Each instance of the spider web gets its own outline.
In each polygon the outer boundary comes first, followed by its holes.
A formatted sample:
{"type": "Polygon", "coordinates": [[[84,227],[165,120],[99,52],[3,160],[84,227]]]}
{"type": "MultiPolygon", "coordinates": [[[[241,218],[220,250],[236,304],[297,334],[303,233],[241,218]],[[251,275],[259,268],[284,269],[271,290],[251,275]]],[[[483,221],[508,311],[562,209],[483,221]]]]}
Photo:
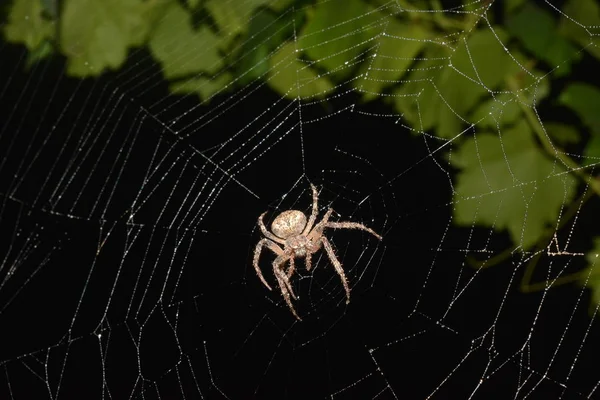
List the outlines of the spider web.
{"type": "MultiPolygon", "coordinates": [[[[505,268],[475,269],[467,264],[471,255],[490,260],[512,246],[507,237],[486,226],[456,227],[453,223],[455,185],[448,156],[458,140],[478,132],[477,123],[458,124],[445,139],[411,128],[404,116],[360,100],[369,82],[368,74],[353,74],[354,66],[372,56],[371,62],[394,55],[366,52],[337,69],[348,81],[314,98],[301,98],[302,86],[312,84],[299,78],[287,97],[278,95],[267,87],[270,79],[294,65],[296,52],[273,67],[268,76],[220,93],[200,105],[195,96],[171,95],[162,82],[161,72],[144,50],[135,51],[121,70],[93,81],[68,79],[60,61],[40,62],[25,70],[25,51],[5,44],[2,48],[0,163],[1,202],[0,325],[2,330],[0,398],[220,399],[281,398],[381,399],[418,398],[595,398],[600,376],[593,366],[598,349],[598,327],[588,315],[588,293],[580,287],[552,289],[552,279],[584,262],[575,237],[586,216],[576,217],[566,230],[555,227],[554,240],[546,250],[542,278],[551,283],[535,294],[520,293],[517,282],[532,255],[513,246],[505,268]],[[279,212],[294,208],[310,213],[310,182],[319,188],[319,220],[330,206],[335,212],[331,220],[361,222],[384,236],[382,243],[357,230],[326,230],[353,289],[349,306],[338,276],[323,251],[315,255],[310,273],[298,261],[293,283],[302,323],[294,319],[277,289],[270,292],[258,281],[251,264],[254,247],[261,237],[255,220],[265,210],[268,225],[279,212]]],[[[407,10],[393,2],[380,6],[377,20],[368,15],[353,33],[376,39],[377,29],[407,10]]],[[[489,4],[476,3],[477,27],[497,36],[497,30],[486,17],[489,4]]],[[[332,26],[311,35],[315,47],[344,37],[332,26]]],[[[270,254],[263,252],[262,271],[275,289],[270,254]]],[[[419,91],[433,85],[426,72],[422,80],[406,78],[419,91]]],[[[386,35],[399,45],[424,38],[386,35]]],[[[500,193],[494,188],[474,197],[473,208],[484,198],[500,193]]],[[[450,16],[467,12],[465,7],[434,12],[450,16]]],[[[432,59],[435,68],[450,68],[449,59],[432,59]]],[[[434,40],[452,46],[461,38],[443,37],[434,40]]],[[[438,92],[439,99],[452,109],[451,96],[438,92]]],[[[194,43],[189,52],[209,51],[194,43]]],[[[546,2],[544,7],[558,14],[563,12],[546,2]]],[[[402,94],[386,93],[375,96],[401,98],[402,94]]],[[[469,66],[477,73],[479,65],[472,59],[469,66]]],[[[290,42],[300,46],[295,30],[290,42]]]]}

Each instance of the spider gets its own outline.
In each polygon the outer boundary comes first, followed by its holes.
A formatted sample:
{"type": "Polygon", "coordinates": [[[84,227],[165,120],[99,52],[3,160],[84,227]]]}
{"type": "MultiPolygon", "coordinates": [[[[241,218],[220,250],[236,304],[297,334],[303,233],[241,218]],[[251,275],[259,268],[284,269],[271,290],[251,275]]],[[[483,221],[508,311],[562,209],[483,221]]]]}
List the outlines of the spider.
{"type": "Polygon", "coordinates": [[[328,222],[333,211],[330,207],[321,221],[315,225],[318,212],[318,195],[316,187],[311,184],[312,194],[312,211],[308,220],[303,212],[296,210],[286,210],[279,214],[272,223],[271,227],[272,233],[267,230],[263,222],[264,212],[258,219],[258,225],[264,237],[257,244],[254,251],[253,265],[259,278],[268,289],[272,290],[270,286],[266,281],[260,269],[258,264],[262,249],[266,246],[277,256],[272,264],[274,273],[279,285],[283,297],[294,316],[300,321],[300,318],[293,307],[292,299],[297,300],[290,283],[290,278],[295,270],[294,259],[304,257],[307,271],[312,267],[311,256],[323,246],[336,271],[340,277],[346,293],[346,305],[350,300],[350,289],[341,264],[336,257],[330,242],[323,234],[324,228],[343,229],[360,229],[370,233],[381,241],[382,237],[371,229],[361,224],[352,222],[328,222]],[[288,260],[290,265],[287,271],[284,271],[284,265],[288,260]]]}

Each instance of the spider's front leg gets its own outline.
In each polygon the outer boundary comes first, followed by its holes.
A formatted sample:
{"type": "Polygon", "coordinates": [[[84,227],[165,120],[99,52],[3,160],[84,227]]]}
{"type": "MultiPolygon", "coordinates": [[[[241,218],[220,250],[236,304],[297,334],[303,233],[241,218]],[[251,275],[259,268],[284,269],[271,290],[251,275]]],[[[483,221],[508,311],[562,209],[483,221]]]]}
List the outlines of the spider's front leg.
{"type": "Polygon", "coordinates": [[[312,198],[312,210],[307,224],[303,232],[303,235],[307,235],[311,230],[316,220],[316,219],[318,212],[318,192],[316,188],[313,184],[311,184],[312,198]]]}
{"type": "Polygon", "coordinates": [[[327,222],[323,224],[323,228],[344,229],[356,229],[363,230],[371,234],[377,238],[377,239],[382,240],[382,237],[370,228],[369,228],[362,224],[353,222],[327,222]]]}

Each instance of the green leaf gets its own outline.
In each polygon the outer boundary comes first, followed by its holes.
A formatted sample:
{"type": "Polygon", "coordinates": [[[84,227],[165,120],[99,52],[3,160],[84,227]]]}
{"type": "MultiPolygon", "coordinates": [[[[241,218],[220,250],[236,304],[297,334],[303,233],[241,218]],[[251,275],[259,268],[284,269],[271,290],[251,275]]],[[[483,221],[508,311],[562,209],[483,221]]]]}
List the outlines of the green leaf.
{"type": "Polygon", "coordinates": [[[455,222],[468,227],[477,224],[500,230],[507,230],[513,242],[524,250],[529,248],[541,239],[546,227],[555,224],[562,205],[571,201],[575,192],[576,180],[560,164],[550,159],[537,146],[530,128],[523,118],[514,127],[503,130],[501,136],[489,133],[478,133],[475,137],[467,139],[452,156],[451,163],[461,171],[457,175],[454,195],[455,209],[455,222]]]}
{"type": "Polygon", "coordinates": [[[521,109],[517,99],[511,93],[501,93],[493,98],[482,103],[475,110],[470,117],[470,121],[478,126],[478,128],[489,128],[495,131],[499,127],[515,123],[521,115],[521,109]]]}
{"type": "Polygon", "coordinates": [[[234,67],[236,74],[238,84],[243,85],[247,84],[265,75],[269,69],[269,58],[272,52],[288,38],[292,37],[294,29],[294,19],[298,17],[293,13],[289,13],[282,16],[275,16],[272,11],[260,10],[249,23],[247,38],[240,47],[235,51],[233,59],[231,63],[234,67]]]}
{"type": "Polygon", "coordinates": [[[9,12],[8,18],[8,22],[4,27],[4,33],[5,39],[9,42],[24,44],[30,52],[39,51],[39,48],[43,46],[46,41],[54,38],[55,26],[54,22],[46,19],[43,15],[45,11],[41,0],[14,0],[9,12]]]}
{"type": "Polygon", "coordinates": [[[330,72],[341,78],[347,78],[352,72],[352,65],[367,46],[373,46],[368,42],[382,30],[384,17],[362,0],[332,0],[319,3],[307,13],[308,20],[303,29],[298,40],[300,49],[320,67],[330,72]]]}
{"type": "Polygon", "coordinates": [[[60,27],[61,27],[60,40],[61,47],[68,59],[68,74],[79,77],[96,76],[103,72],[106,68],[117,69],[122,65],[126,58],[128,49],[133,46],[138,46],[143,43],[149,30],[149,21],[146,17],[147,7],[142,0],[65,0],[60,27]]]}
{"type": "Polygon", "coordinates": [[[467,78],[484,85],[488,88],[493,90],[501,86],[505,81],[506,77],[521,72],[522,68],[515,62],[511,53],[503,46],[508,40],[508,36],[504,30],[498,26],[494,26],[496,27],[475,31],[466,42],[462,41],[453,54],[451,60],[453,68],[463,74],[464,74],[463,81],[467,78]]]}
{"type": "Polygon", "coordinates": [[[435,88],[434,83],[442,80],[443,73],[447,70],[448,60],[447,58],[448,54],[445,48],[437,45],[431,45],[426,48],[425,53],[412,69],[410,74],[403,85],[394,91],[392,97],[395,109],[403,116],[403,120],[416,129],[425,132],[430,130],[436,127],[438,120],[437,110],[441,107],[442,100],[435,88]]]}
{"type": "Polygon", "coordinates": [[[592,85],[581,83],[572,83],[559,96],[559,103],[570,108],[581,118],[582,122],[590,128],[592,132],[600,134],[600,90],[592,85]]]}
{"type": "Polygon", "coordinates": [[[40,0],[42,4],[44,10],[43,12],[52,19],[57,19],[59,15],[59,3],[58,5],[59,0],[40,0]]]}
{"type": "Polygon", "coordinates": [[[598,165],[600,162],[600,134],[593,135],[586,144],[584,153],[584,157],[582,165],[586,166],[591,165],[598,165]]]}
{"type": "Polygon", "coordinates": [[[267,83],[276,91],[289,99],[323,97],[330,93],[334,87],[332,83],[326,78],[321,76],[296,57],[300,54],[296,51],[294,43],[286,43],[270,60],[270,73],[267,83]]]}
{"type": "Polygon", "coordinates": [[[26,64],[26,68],[30,68],[30,67],[38,62],[43,59],[50,56],[54,51],[54,47],[50,41],[46,40],[40,44],[37,48],[29,53],[27,57],[26,64]]]}
{"type": "Polygon", "coordinates": [[[562,34],[571,39],[580,45],[585,47],[585,50],[597,58],[600,59],[600,24],[600,4],[595,0],[568,0],[563,8],[558,31],[562,34]]]}
{"type": "Polygon", "coordinates": [[[399,21],[395,19],[391,19],[385,30],[377,39],[377,44],[372,60],[368,60],[361,65],[361,72],[365,79],[354,80],[354,84],[363,94],[363,99],[367,101],[377,97],[384,87],[395,84],[407,72],[408,68],[414,61],[414,57],[424,48],[427,43],[424,39],[434,35],[421,24],[408,21],[399,21]]]}
{"type": "Polygon", "coordinates": [[[207,100],[224,89],[232,80],[232,76],[227,73],[223,73],[213,78],[201,76],[196,78],[188,79],[181,81],[176,81],[170,84],[170,91],[173,93],[187,94],[191,93],[195,93],[199,96],[201,100],[207,100]]]}
{"type": "Polygon", "coordinates": [[[519,12],[508,19],[506,24],[508,31],[522,42],[524,47],[537,58],[546,62],[553,67],[560,67],[554,72],[560,76],[570,73],[571,69],[571,64],[580,58],[578,51],[569,41],[559,34],[556,27],[556,23],[550,12],[540,8],[532,3],[527,3],[521,8],[519,12]]]}
{"type": "Polygon", "coordinates": [[[590,311],[594,312],[598,304],[600,304],[600,237],[594,237],[594,247],[586,254],[586,258],[588,265],[588,271],[583,271],[579,280],[580,284],[587,286],[591,291],[591,298],[590,311]]]}
{"type": "Polygon", "coordinates": [[[266,5],[271,9],[277,12],[282,12],[284,11],[293,10],[292,5],[298,1],[299,0],[270,0],[266,5]]]}
{"type": "Polygon", "coordinates": [[[191,9],[195,9],[199,7],[201,3],[201,0],[186,0],[187,6],[191,9]]]}
{"type": "Polygon", "coordinates": [[[218,48],[220,37],[213,33],[208,27],[204,26],[197,30],[193,27],[190,14],[175,1],[164,11],[164,15],[159,21],[158,25],[153,32],[149,42],[150,49],[155,58],[162,64],[164,76],[168,79],[179,78],[197,74],[202,72],[210,74],[216,73],[224,64],[218,48]]]}
{"type": "Polygon", "coordinates": [[[558,144],[562,146],[573,144],[577,144],[580,140],[580,136],[576,128],[572,126],[559,123],[545,123],[544,126],[546,131],[552,140],[558,144]]]}
{"type": "Polygon", "coordinates": [[[462,74],[451,68],[445,68],[432,91],[430,91],[433,96],[439,96],[438,105],[438,109],[431,109],[431,114],[436,120],[437,124],[436,131],[436,135],[443,138],[452,138],[460,134],[464,129],[467,124],[466,116],[469,112],[487,92],[483,86],[465,78],[462,74]]]}
{"type": "Polygon", "coordinates": [[[255,9],[271,2],[270,0],[253,0],[235,1],[233,5],[232,2],[221,0],[207,0],[205,4],[206,9],[210,12],[218,27],[223,36],[234,36],[243,32],[247,29],[248,23],[255,9]]]}
{"type": "Polygon", "coordinates": [[[502,43],[506,38],[506,34],[499,28],[495,28],[493,32],[488,29],[474,32],[467,41],[461,41],[453,51],[442,45],[433,45],[425,54],[422,61],[417,63],[406,84],[394,92],[396,108],[412,126],[419,130],[428,130],[435,127],[437,137],[451,138],[463,131],[468,122],[467,117],[473,107],[492,91],[503,85],[506,77],[523,70],[507,52],[502,43]],[[450,57],[444,56],[450,52],[450,57]]]}

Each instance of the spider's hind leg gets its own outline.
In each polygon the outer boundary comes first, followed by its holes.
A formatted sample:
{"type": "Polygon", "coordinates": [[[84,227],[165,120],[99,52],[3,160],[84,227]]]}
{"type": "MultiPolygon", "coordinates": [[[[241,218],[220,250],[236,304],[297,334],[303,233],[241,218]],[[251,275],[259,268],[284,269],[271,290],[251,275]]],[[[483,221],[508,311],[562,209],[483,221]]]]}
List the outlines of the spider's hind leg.
{"type": "Polygon", "coordinates": [[[337,258],[333,249],[328,239],[324,236],[319,240],[322,242],[325,249],[336,271],[340,277],[346,293],[346,304],[350,303],[350,288],[348,282],[341,264],[337,258]]]}
{"type": "Polygon", "coordinates": [[[293,315],[299,320],[301,319],[296,312],[294,308],[291,300],[292,298],[296,299],[295,295],[285,271],[281,268],[283,263],[288,259],[286,255],[280,255],[274,260],[273,265],[273,270],[279,284],[282,295],[293,315]]]}

